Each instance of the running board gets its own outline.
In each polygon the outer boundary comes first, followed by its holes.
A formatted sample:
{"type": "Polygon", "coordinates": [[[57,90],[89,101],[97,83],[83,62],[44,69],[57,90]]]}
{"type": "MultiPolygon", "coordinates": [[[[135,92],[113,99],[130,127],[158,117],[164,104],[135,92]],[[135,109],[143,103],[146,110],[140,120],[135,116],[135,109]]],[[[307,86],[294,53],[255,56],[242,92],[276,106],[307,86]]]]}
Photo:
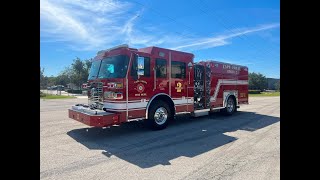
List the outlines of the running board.
{"type": "Polygon", "coordinates": [[[197,117],[202,116],[209,115],[209,112],[212,111],[222,109],[224,109],[224,107],[215,107],[217,108],[207,109],[196,110],[192,113],[191,114],[193,117],[197,117]]]}
{"type": "Polygon", "coordinates": [[[192,113],[190,114],[194,117],[204,116],[209,114],[210,109],[199,109],[201,110],[196,110],[192,113]]]}
{"type": "Polygon", "coordinates": [[[201,109],[199,110],[195,110],[194,113],[205,112],[209,112],[211,110],[209,109],[201,109]]]}
{"type": "Polygon", "coordinates": [[[190,114],[194,117],[197,117],[204,116],[209,114],[209,111],[201,111],[199,112],[195,112],[190,114]]]}

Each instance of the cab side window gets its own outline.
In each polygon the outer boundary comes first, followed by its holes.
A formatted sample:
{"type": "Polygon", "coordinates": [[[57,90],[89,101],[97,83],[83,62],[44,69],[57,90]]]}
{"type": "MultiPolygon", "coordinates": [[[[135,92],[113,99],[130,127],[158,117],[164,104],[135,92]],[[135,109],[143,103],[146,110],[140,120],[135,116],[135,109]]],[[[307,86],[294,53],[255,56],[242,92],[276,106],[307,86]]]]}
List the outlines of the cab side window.
{"type": "Polygon", "coordinates": [[[174,78],[184,78],[182,79],[186,78],[186,63],[177,61],[172,61],[171,66],[171,77],[174,78]]]}
{"type": "Polygon", "coordinates": [[[134,62],[131,67],[132,67],[131,70],[131,76],[135,76],[135,73],[137,73],[137,70],[140,76],[146,77],[150,77],[150,57],[146,57],[141,56],[137,57],[137,64],[135,68],[134,66],[134,62]]]}
{"type": "Polygon", "coordinates": [[[159,78],[166,78],[167,76],[167,61],[164,59],[158,59],[157,57],[156,62],[156,77],[159,78]]]}

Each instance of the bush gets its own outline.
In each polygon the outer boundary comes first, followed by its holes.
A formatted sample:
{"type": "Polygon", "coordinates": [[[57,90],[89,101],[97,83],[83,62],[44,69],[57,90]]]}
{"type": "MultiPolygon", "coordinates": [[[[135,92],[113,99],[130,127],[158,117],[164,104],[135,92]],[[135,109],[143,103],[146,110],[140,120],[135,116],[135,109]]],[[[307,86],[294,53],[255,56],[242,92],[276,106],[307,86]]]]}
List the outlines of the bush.
{"type": "Polygon", "coordinates": [[[261,91],[259,90],[249,90],[249,94],[261,94],[261,91]]]}
{"type": "Polygon", "coordinates": [[[70,89],[66,91],[69,93],[76,94],[82,94],[82,90],[74,90],[70,89]]]}
{"type": "Polygon", "coordinates": [[[46,94],[40,91],[40,97],[45,97],[46,95],[46,94]]]}

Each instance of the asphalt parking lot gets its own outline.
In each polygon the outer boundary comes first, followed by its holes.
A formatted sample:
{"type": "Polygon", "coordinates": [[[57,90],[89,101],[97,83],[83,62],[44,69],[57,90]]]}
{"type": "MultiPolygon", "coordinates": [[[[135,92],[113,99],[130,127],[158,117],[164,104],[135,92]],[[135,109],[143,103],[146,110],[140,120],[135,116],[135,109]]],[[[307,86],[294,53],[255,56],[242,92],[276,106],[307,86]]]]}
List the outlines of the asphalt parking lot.
{"type": "Polygon", "coordinates": [[[87,99],[82,98],[51,100],[40,100],[40,179],[158,179],[269,179],[280,179],[280,97],[256,97],[249,99],[250,105],[242,106],[237,113],[229,117],[214,113],[208,116],[193,118],[186,116],[180,116],[165,129],[161,131],[152,131],[143,126],[142,122],[130,122],[117,127],[103,129],[90,127],[68,118],[67,109],[77,103],[86,103],[87,99]]]}

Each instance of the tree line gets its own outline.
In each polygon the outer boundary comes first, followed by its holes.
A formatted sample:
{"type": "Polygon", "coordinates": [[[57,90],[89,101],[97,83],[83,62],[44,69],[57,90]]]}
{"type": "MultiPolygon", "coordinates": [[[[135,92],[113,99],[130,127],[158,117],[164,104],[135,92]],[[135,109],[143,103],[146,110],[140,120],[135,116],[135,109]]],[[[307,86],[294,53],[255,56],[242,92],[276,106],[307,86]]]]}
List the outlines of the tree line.
{"type": "Polygon", "coordinates": [[[45,89],[48,87],[56,85],[62,85],[66,87],[67,87],[67,85],[71,83],[75,85],[80,88],[83,83],[86,82],[89,75],[89,71],[91,67],[91,59],[81,60],[81,59],[77,57],[70,66],[67,67],[56,76],[51,76],[49,77],[44,75],[45,69],[40,67],[40,89],[45,89]]]}
{"type": "MultiPolygon", "coordinates": [[[[268,80],[263,74],[259,73],[251,72],[253,73],[249,73],[249,89],[252,90],[258,90],[262,91],[266,89],[268,89],[268,80]]],[[[280,91],[280,80],[274,83],[274,89],[280,91]]]]}
{"type": "MultiPolygon", "coordinates": [[[[89,75],[89,71],[91,67],[91,59],[83,60],[77,57],[78,58],[74,59],[72,64],[66,68],[56,76],[47,77],[44,74],[45,69],[40,67],[40,89],[45,89],[48,87],[55,85],[62,85],[66,87],[70,83],[74,84],[80,88],[83,83],[87,81],[89,75]]],[[[268,81],[266,77],[262,74],[260,73],[251,72],[253,73],[249,73],[249,89],[252,90],[258,90],[262,91],[266,89],[268,89],[268,81]]],[[[280,81],[278,81],[274,84],[275,90],[280,90],[280,81]]]]}

